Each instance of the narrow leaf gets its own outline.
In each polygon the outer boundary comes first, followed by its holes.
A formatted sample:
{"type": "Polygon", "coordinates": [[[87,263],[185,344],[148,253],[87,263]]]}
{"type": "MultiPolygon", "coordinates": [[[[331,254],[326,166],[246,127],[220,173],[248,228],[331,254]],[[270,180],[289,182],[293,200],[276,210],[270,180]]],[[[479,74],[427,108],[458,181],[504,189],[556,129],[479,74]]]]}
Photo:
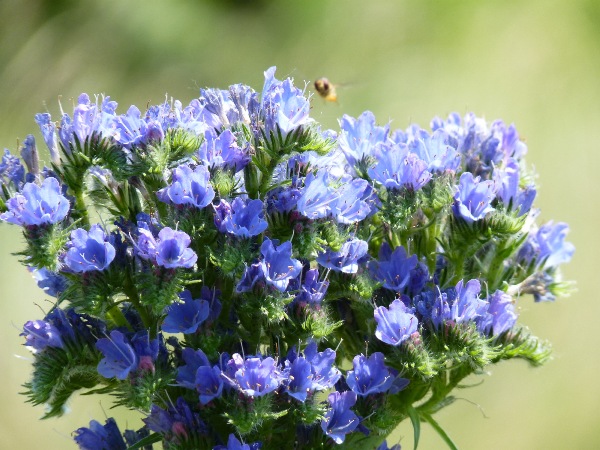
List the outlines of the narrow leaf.
{"type": "Polygon", "coordinates": [[[414,450],[417,450],[419,440],[420,436],[420,418],[418,412],[412,405],[408,407],[407,412],[411,420],[413,426],[414,434],[414,450]]]}

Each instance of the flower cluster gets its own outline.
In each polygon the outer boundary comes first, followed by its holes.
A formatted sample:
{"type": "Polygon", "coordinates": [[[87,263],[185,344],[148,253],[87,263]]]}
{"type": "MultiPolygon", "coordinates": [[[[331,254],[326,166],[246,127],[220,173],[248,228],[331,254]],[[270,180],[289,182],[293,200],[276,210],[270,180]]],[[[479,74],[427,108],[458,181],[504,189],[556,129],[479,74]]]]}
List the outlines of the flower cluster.
{"type": "Polygon", "coordinates": [[[467,376],[503,359],[522,358],[537,366],[549,358],[549,349],[518,323],[519,304],[530,293],[536,301],[553,300],[570,286],[560,280],[560,265],[570,260],[575,248],[566,240],[567,224],[551,222],[537,226],[536,189],[524,160],[527,149],[512,124],[486,121],[471,114],[434,119],[429,130],[413,125],[402,131],[378,124],[372,112],[340,118],[340,131],[322,130],[310,116],[310,98],[289,79],[279,81],[270,67],[261,94],[242,83],[221,89],[205,89],[186,106],[176,100],[149,107],[144,114],[133,105],[122,115],[111,97],[80,96],[72,114],[55,123],[47,112],[36,116],[52,165],[41,168],[34,136],[25,138],[20,160],[6,150],[0,166],[0,220],[21,226],[27,243],[23,258],[41,288],[57,302],[43,320],[28,321],[22,328],[26,346],[34,352],[34,373],[25,393],[33,404],[48,404],[46,417],[61,415],[69,396],[80,389],[113,394],[115,404],[143,414],[143,428],[121,432],[113,419],[76,430],[75,441],[84,450],[148,448],[159,441],[165,449],[270,449],[293,448],[388,448],[385,438],[403,419],[411,417],[417,439],[422,420],[441,430],[432,414],[452,402],[451,391],[467,376]]]}

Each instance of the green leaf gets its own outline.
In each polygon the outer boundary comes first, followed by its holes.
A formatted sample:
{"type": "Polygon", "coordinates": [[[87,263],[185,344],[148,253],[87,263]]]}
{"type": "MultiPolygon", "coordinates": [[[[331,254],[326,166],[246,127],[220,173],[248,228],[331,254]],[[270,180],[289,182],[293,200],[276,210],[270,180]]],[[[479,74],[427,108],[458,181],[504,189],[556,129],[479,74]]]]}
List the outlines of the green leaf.
{"type": "Polygon", "coordinates": [[[421,412],[421,417],[429,423],[440,436],[451,450],[457,450],[459,449],[442,427],[434,420],[432,416],[426,413],[421,412]]]}
{"type": "Polygon", "coordinates": [[[149,435],[142,439],[132,446],[128,447],[127,450],[136,450],[144,447],[161,441],[163,436],[157,433],[152,433],[154,434],[149,435]]]}
{"type": "Polygon", "coordinates": [[[407,408],[407,412],[411,420],[413,426],[414,434],[414,449],[417,450],[418,445],[420,436],[420,418],[418,412],[412,405],[407,408]]]}

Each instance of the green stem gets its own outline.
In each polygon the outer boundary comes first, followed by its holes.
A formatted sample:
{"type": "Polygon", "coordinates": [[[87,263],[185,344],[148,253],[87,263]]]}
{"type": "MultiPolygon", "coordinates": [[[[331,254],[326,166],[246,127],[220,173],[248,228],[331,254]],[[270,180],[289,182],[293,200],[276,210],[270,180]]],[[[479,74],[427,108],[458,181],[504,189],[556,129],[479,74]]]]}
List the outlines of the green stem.
{"type": "Polygon", "coordinates": [[[420,414],[421,418],[428,422],[440,436],[451,450],[458,450],[458,448],[449,436],[438,423],[434,420],[432,416],[426,413],[421,412],[420,414]]]}
{"type": "Polygon", "coordinates": [[[125,278],[124,285],[123,284],[124,291],[128,298],[134,306],[137,311],[140,315],[144,328],[148,329],[150,334],[154,337],[154,328],[152,325],[152,319],[149,314],[147,309],[140,301],[138,292],[131,278],[131,274],[128,272],[125,278]]]}
{"type": "Polygon", "coordinates": [[[113,305],[107,312],[107,316],[119,327],[124,326],[131,330],[131,326],[117,305],[113,305]]]}
{"type": "Polygon", "coordinates": [[[76,211],[80,214],[81,224],[83,228],[89,228],[89,216],[86,204],[84,198],[82,189],[78,189],[74,192],[76,201],[75,205],[76,211]]]}

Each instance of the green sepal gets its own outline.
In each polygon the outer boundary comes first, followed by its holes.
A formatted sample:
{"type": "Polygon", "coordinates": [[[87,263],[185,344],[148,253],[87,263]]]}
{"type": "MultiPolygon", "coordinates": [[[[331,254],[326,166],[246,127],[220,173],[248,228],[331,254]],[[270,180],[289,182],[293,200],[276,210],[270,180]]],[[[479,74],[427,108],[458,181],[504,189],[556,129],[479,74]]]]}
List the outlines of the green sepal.
{"type": "Polygon", "coordinates": [[[527,360],[533,367],[541,366],[550,360],[552,351],[549,342],[541,340],[535,336],[531,335],[526,328],[517,328],[502,334],[496,339],[496,343],[500,345],[499,353],[493,360],[494,363],[504,359],[521,358],[527,360]]]}
{"type": "Polygon", "coordinates": [[[80,389],[89,389],[102,382],[102,378],[97,371],[99,356],[92,352],[87,346],[82,348],[62,348],[48,347],[35,355],[33,366],[33,376],[31,381],[23,385],[27,390],[21,393],[28,397],[27,401],[35,405],[47,404],[47,410],[42,419],[60,416],[64,413],[64,406],[73,393],[80,389]]]}

